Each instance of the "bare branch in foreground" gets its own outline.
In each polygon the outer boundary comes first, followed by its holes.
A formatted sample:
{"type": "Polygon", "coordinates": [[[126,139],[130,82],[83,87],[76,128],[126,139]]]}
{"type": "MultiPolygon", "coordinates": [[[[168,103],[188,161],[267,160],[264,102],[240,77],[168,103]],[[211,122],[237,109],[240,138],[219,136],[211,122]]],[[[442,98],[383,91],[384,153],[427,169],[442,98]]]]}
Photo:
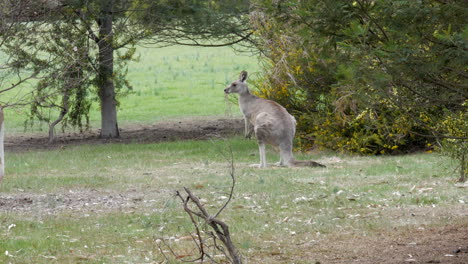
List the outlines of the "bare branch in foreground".
{"type": "MultiPolygon", "coordinates": [[[[221,213],[227,206],[232,199],[235,185],[235,170],[232,150],[229,146],[229,155],[221,151],[223,155],[229,162],[229,172],[232,182],[228,199],[214,215],[211,215],[197,196],[193,194],[189,188],[185,187],[183,192],[176,191],[176,196],[179,197],[183,205],[184,211],[188,214],[195,231],[191,237],[198,251],[198,256],[190,260],[183,259],[189,255],[180,255],[176,254],[171,246],[162,241],[163,245],[168,248],[173,257],[184,262],[195,262],[204,263],[205,260],[209,260],[212,263],[220,263],[214,258],[222,255],[229,263],[238,264],[242,264],[242,259],[231,238],[229,227],[226,223],[218,218],[221,213]],[[203,225],[209,226],[212,231],[202,231],[200,227],[203,225]],[[192,204],[196,208],[190,208],[192,204]],[[209,253],[212,249],[213,254],[209,253]]],[[[168,260],[167,256],[162,250],[161,245],[158,245],[159,251],[161,251],[164,257],[168,260]]]]}

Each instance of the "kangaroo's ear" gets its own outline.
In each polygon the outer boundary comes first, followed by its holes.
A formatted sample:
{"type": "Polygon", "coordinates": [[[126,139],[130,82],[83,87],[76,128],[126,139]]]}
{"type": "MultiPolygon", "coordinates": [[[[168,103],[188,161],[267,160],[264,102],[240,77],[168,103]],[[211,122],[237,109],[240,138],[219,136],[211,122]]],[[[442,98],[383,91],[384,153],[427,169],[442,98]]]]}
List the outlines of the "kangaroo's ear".
{"type": "Polygon", "coordinates": [[[248,76],[248,75],[247,71],[242,71],[240,74],[239,79],[241,82],[245,82],[248,76]]]}

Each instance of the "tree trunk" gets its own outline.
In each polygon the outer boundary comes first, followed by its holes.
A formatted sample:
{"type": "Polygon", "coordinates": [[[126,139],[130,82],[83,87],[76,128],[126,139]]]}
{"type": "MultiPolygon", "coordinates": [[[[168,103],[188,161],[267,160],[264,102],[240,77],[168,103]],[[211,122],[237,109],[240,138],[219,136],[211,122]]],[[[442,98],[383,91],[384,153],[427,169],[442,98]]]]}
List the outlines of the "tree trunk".
{"type": "Polygon", "coordinates": [[[101,106],[101,130],[100,137],[107,138],[115,138],[119,137],[119,133],[117,119],[117,105],[113,76],[113,31],[113,9],[114,1],[112,0],[101,2],[101,12],[99,20],[98,18],[99,30],[99,40],[98,44],[99,50],[99,66],[98,70],[99,90],[99,94],[101,106]]]}
{"type": "Polygon", "coordinates": [[[67,112],[66,110],[62,109],[60,113],[58,118],[53,122],[49,125],[49,131],[48,144],[52,144],[54,142],[55,138],[55,126],[62,121],[67,112]]]}
{"type": "Polygon", "coordinates": [[[3,179],[4,175],[5,166],[4,161],[4,116],[2,107],[0,105],[0,181],[3,179]]]}

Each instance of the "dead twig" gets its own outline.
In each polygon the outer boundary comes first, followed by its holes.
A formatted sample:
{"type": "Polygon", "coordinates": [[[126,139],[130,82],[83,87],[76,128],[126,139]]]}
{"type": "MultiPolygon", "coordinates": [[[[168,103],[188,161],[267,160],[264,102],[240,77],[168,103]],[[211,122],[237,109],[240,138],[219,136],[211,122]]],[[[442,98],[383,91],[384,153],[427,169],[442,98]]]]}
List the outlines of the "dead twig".
{"type": "MultiPolygon", "coordinates": [[[[192,220],[194,214],[204,220],[206,224],[210,226],[214,231],[216,236],[226,247],[228,251],[230,261],[235,264],[242,264],[241,258],[237,250],[232,241],[228,225],[224,222],[220,220],[209,214],[200,201],[188,188],[184,187],[187,196],[185,199],[178,191],[176,194],[183,202],[183,206],[185,211],[189,215],[192,220]],[[192,210],[188,205],[190,201],[194,203],[198,209],[198,211],[192,210]]],[[[200,260],[202,260],[206,254],[205,250],[200,250],[200,260]]],[[[218,212],[218,215],[225,207],[224,205],[218,212]]],[[[199,236],[199,240],[203,246],[203,240],[199,236]]],[[[198,226],[194,223],[198,232],[198,226]]]]}
{"type": "MultiPolygon", "coordinates": [[[[228,155],[225,151],[220,151],[223,156],[229,161],[229,172],[232,182],[227,200],[214,215],[210,214],[200,200],[189,188],[185,187],[183,192],[176,191],[176,197],[180,198],[184,210],[188,215],[191,222],[195,230],[195,234],[191,234],[192,240],[198,250],[198,256],[190,260],[186,260],[180,255],[176,254],[171,246],[163,241],[164,246],[168,247],[173,256],[180,261],[187,262],[197,262],[204,263],[205,259],[218,264],[214,257],[218,251],[225,257],[228,262],[235,264],[242,264],[242,259],[232,240],[229,227],[224,221],[218,219],[219,215],[223,212],[232,199],[236,182],[234,161],[233,154],[231,147],[229,147],[228,155]],[[204,232],[200,229],[201,222],[212,229],[212,231],[204,232]],[[213,250],[213,255],[207,252],[213,250]]],[[[162,250],[159,242],[158,247],[167,261],[167,256],[162,250]]]]}

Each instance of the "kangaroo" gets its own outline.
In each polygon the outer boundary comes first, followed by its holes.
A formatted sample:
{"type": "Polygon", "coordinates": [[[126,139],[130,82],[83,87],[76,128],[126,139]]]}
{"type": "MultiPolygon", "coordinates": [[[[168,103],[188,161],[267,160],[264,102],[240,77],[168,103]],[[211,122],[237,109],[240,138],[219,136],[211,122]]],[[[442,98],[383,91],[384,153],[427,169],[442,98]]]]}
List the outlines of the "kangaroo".
{"type": "Polygon", "coordinates": [[[253,164],[252,166],[263,168],[267,167],[265,144],[269,144],[280,149],[280,161],[274,165],[292,167],[306,166],[317,167],[326,167],[314,161],[299,161],[294,159],[292,151],[293,147],[293,139],[295,135],[296,127],[296,121],[294,117],[288,113],[284,107],[273,101],[261,98],[251,94],[246,83],[248,72],[242,71],[238,80],[231,83],[224,91],[226,94],[235,93],[240,94],[238,98],[240,109],[244,116],[245,126],[245,136],[248,137],[254,132],[259,146],[260,164],[253,164]]]}

